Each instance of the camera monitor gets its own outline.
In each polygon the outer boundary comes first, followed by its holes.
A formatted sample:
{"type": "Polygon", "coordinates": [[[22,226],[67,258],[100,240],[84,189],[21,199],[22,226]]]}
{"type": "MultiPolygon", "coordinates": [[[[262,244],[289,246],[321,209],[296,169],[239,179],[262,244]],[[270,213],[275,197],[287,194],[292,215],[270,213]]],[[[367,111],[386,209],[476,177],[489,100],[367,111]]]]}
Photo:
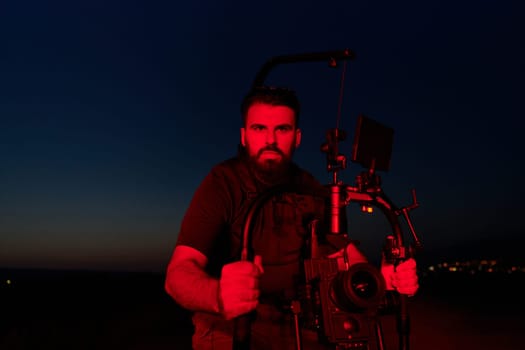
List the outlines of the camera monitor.
{"type": "Polygon", "coordinates": [[[359,115],[357,123],[353,146],[352,157],[351,161],[359,164],[368,169],[372,168],[377,171],[388,171],[390,167],[390,163],[393,143],[393,129],[363,115],[359,115]]]}

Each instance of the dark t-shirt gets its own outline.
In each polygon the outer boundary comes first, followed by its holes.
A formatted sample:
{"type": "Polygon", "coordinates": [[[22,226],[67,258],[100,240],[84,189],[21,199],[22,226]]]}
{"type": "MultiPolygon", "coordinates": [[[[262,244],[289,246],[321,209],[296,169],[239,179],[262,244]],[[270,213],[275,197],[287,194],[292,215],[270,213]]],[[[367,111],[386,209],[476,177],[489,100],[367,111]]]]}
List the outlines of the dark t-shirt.
{"type": "MultiPolygon", "coordinates": [[[[269,188],[256,179],[251,168],[243,158],[232,158],[215,166],[202,182],[196,191],[182,222],[177,244],[189,246],[198,250],[208,257],[207,272],[218,278],[223,265],[240,259],[241,235],[250,203],[269,188]]],[[[262,295],[288,298],[292,297],[299,282],[301,265],[300,259],[310,234],[308,224],[314,219],[323,220],[326,189],[311,175],[293,164],[291,174],[284,183],[284,187],[307,189],[316,196],[284,191],[271,197],[253,217],[255,225],[251,235],[254,254],[262,256],[263,267],[265,271],[260,281],[262,295]]]]}

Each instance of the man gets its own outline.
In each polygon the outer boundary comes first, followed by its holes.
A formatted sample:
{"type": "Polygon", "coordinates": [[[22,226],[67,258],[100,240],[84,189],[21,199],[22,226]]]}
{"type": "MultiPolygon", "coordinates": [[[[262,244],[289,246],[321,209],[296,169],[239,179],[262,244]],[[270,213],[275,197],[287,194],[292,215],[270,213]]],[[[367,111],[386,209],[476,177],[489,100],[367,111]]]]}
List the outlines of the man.
{"type": "MultiPolygon", "coordinates": [[[[199,186],[183,219],[177,243],[167,269],[165,289],[180,305],[192,311],[195,330],[192,340],[194,349],[232,349],[233,318],[257,310],[257,317],[252,326],[252,348],[271,349],[293,348],[294,341],[293,330],[289,325],[289,302],[298,297],[298,286],[304,282],[301,278],[301,259],[308,236],[307,221],[324,215],[324,200],[310,196],[295,196],[279,195],[266,203],[256,217],[251,242],[255,256],[253,261],[239,261],[243,227],[250,203],[259,194],[276,185],[294,185],[315,190],[323,187],[313,177],[292,162],[292,155],[301,142],[301,131],[298,127],[300,105],[294,93],[286,89],[262,87],[251,91],[244,99],[241,108],[243,123],[240,133],[241,149],[238,156],[215,166],[199,186]]],[[[414,294],[418,288],[415,262],[411,259],[398,266],[396,271],[389,267],[383,268],[388,287],[396,285],[400,293],[414,294]]],[[[346,247],[350,264],[367,260],[353,244],[346,247]]],[[[305,350],[308,342],[316,344],[310,333],[305,333],[305,350]]],[[[331,254],[335,258],[343,254],[331,254]]]]}

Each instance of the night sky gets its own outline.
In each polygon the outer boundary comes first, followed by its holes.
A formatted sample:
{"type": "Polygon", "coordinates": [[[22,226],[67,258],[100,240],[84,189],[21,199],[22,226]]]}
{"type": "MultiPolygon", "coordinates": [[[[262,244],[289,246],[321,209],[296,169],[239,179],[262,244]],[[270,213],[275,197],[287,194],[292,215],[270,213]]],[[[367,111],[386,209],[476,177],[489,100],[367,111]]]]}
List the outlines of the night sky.
{"type": "MultiPolygon", "coordinates": [[[[381,174],[385,193],[400,207],[411,203],[410,189],[416,188],[420,205],[411,216],[425,248],[438,254],[458,245],[522,237],[524,233],[523,164],[525,28],[524,5],[518,1],[336,1],[324,2],[271,0],[262,2],[230,1],[71,1],[3,0],[0,9],[0,266],[163,271],[176,241],[180,221],[196,187],[214,164],[235,154],[239,138],[239,104],[262,64],[269,58],[280,55],[351,48],[357,58],[347,63],[339,127],[348,131],[349,137],[340,148],[349,158],[357,116],[362,113],[395,129],[391,170],[381,174]]],[[[342,68],[329,68],[325,62],[280,65],[269,74],[267,83],[295,88],[302,102],[303,143],[296,153],[296,161],[325,184],[331,180],[321,148],[326,130],[336,126],[342,68]]],[[[370,253],[378,252],[387,228],[381,213],[365,216],[354,206],[349,206],[350,234],[370,253]]],[[[351,162],[340,178],[350,185],[362,168],[351,162]]]]}

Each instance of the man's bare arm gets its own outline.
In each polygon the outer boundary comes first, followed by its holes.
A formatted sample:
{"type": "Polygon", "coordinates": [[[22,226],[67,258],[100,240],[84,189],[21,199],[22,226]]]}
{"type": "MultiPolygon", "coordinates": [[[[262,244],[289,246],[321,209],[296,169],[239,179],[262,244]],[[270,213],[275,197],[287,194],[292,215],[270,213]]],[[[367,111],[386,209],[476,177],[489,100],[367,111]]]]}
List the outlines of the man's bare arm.
{"type": "Polygon", "coordinates": [[[188,246],[181,245],[175,247],[173,254],[167,269],[167,274],[165,284],[165,288],[168,294],[183,307],[189,310],[196,311],[203,311],[207,312],[220,313],[219,302],[219,280],[211,277],[204,271],[208,260],[207,257],[197,250],[188,246]]]}

